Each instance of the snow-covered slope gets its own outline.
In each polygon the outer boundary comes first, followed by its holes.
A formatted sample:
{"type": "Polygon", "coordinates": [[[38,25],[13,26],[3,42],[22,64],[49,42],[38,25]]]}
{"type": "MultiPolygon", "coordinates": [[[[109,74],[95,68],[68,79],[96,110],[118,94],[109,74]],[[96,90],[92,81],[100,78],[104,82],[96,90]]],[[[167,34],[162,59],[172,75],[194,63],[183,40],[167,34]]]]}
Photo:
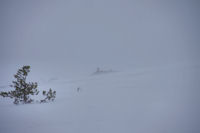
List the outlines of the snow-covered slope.
{"type": "MultiPolygon", "coordinates": [[[[15,106],[7,99],[1,99],[0,106],[0,133],[55,133],[62,133],[199,133],[200,129],[199,125],[200,121],[199,109],[199,78],[200,70],[198,65],[172,65],[170,66],[141,69],[129,70],[98,75],[86,75],[70,81],[64,80],[57,80],[53,82],[49,82],[48,86],[52,86],[57,92],[57,97],[56,102],[44,104],[32,104],[15,106]],[[80,92],[76,91],[79,86],[80,92]]],[[[47,84],[43,83],[40,88],[46,87],[47,84]]]]}

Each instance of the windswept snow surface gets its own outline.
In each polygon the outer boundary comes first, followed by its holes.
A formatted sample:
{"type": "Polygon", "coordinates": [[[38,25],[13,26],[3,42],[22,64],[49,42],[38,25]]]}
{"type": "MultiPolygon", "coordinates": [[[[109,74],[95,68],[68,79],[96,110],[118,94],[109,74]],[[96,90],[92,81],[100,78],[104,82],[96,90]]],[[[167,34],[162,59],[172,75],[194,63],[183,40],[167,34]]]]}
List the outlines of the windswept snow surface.
{"type": "Polygon", "coordinates": [[[180,64],[178,65],[172,65],[139,69],[130,69],[128,70],[98,75],[86,75],[69,80],[61,79],[46,83],[40,83],[40,88],[44,88],[50,86],[57,91],[57,97],[55,102],[44,104],[13,105],[9,99],[0,98],[0,132],[3,133],[59,133],[199,133],[200,131],[200,108],[199,104],[200,100],[199,96],[200,92],[199,86],[200,72],[200,66],[198,65],[187,64],[187,65],[180,64]],[[77,92],[77,87],[81,88],[79,92],[77,92]]]}

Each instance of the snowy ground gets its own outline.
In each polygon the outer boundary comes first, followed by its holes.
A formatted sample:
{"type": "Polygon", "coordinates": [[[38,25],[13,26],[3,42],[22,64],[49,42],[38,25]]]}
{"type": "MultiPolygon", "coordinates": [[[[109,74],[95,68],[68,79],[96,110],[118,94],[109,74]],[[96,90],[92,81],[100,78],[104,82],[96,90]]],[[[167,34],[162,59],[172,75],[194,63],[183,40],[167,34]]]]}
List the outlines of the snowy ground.
{"type": "Polygon", "coordinates": [[[44,104],[34,104],[14,106],[9,99],[0,98],[0,133],[56,133],[54,132],[61,133],[200,133],[200,108],[199,104],[200,100],[199,96],[200,92],[199,85],[200,87],[200,65],[189,64],[175,64],[166,66],[152,67],[140,69],[129,69],[104,74],[92,75],[85,75],[71,79],[52,79],[47,82],[41,82],[39,88],[45,88],[50,86],[57,91],[57,97],[55,102],[44,104]],[[76,92],[78,87],[80,87],[80,91],[76,92]]]}

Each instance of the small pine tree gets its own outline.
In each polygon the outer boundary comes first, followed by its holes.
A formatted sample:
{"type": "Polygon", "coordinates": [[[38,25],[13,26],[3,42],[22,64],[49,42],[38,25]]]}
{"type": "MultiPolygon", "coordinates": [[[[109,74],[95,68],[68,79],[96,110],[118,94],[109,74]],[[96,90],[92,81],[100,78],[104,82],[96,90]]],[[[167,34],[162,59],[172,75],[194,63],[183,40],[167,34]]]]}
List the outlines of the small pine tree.
{"type": "MultiPolygon", "coordinates": [[[[14,91],[4,92],[0,92],[0,96],[12,98],[13,99],[14,97],[14,104],[15,104],[24,103],[22,104],[32,103],[34,100],[29,96],[34,95],[38,95],[39,91],[37,90],[37,86],[38,86],[36,82],[28,82],[27,84],[26,79],[27,78],[29,71],[30,73],[30,66],[23,66],[22,68],[18,70],[17,74],[14,75],[14,78],[17,80],[12,82],[14,84],[10,86],[15,88],[15,90],[14,91]]],[[[53,93],[51,88],[47,94],[43,92],[44,93],[42,94],[48,96],[43,100],[48,101],[46,100],[53,101],[55,98],[56,94],[55,90],[53,93]]]]}
{"type": "Polygon", "coordinates": [[[25,104],[33,102],[33,99],[30,98],[30,95],[38,95],[39,91],[35,88],[37,88],[37,83],[35,82],[36,83],[31,82],[27,83],[26,80],[27,77],[29,72],[30,72],[30,66],[23,66],[22,68],[18,70],[17,74],[14,75],[14,77],[16,80],[17,81],[12,81],[13,85],[10,86],[15,88],[15,90],[13,91],[5,92],[1,92],[0,95],[4,97],[7,97],[14,98],[14,104],[24,103],[25,104]]]}
{"type": "Polygon", "coordinates": [[[51,101],[55,101],[54,100],[56,96],[56,91],[52,91],[51,87],[48,92],[44,91],[43,92],[43,96],[45,96],[45,98],[39,102],[42,103],[51,101]]]}

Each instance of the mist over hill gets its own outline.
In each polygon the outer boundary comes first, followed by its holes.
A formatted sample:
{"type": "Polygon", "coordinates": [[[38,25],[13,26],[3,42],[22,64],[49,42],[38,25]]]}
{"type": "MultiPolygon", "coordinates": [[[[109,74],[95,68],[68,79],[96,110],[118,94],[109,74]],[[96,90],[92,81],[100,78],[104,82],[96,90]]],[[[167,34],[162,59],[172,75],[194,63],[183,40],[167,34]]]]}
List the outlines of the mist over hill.
{"type": "Polygon", "coordinates": [[[42,0],[38,1],[32,0],[20,0],[16,1],[12,0],[0,0],[0,91],[8,88],[13,79],[13,75],[18,69],[24,65],[31,65],[31,71],[27,80],[38,82],[40,89],[53,87],[57,92],[57,98],[55,102],[51,104],[41,105],[16,106],[12,105],[8,99],[0,99],[0,132],[8,133],[13,132],[45,132],[47,128],[49,132],[94,133],[102,132],[107,133],[127,132],[156,133],[166,133],[170,132],[181,133],[199,133],[200,130],[198,124],[200,120],[199,115],[199,84],[200,64],[199,60],[200,42],[200,23],[199,10],[200,2],[197,0],[177,0],[171,1],[165,0],[161,1],[153,0],[64,0],[42,0]],[[98,67],[103,73],[99,74],[94,74],[98,67]],[[76,88],[81,88],[78,93],[76,88]],[[26,123],[24,128],[22,123],[26,123]],[[31,115],[34,110],[35,114],[31,115]]]}

